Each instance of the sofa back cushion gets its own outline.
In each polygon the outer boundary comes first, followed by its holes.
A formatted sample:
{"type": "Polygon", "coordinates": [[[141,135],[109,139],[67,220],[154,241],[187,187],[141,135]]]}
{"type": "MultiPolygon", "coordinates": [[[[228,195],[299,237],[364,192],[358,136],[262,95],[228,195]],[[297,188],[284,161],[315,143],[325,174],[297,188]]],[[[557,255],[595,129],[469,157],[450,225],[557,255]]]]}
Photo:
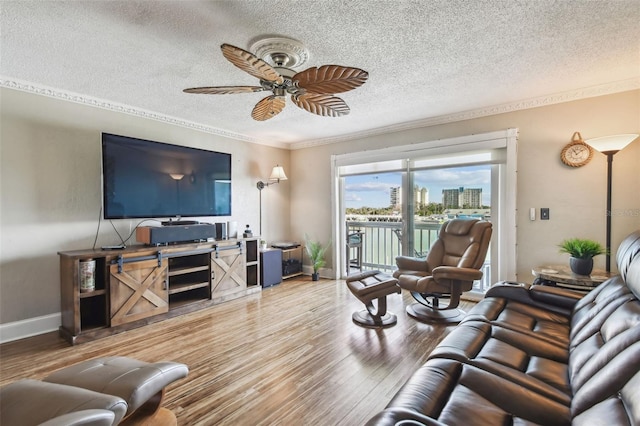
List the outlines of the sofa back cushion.
{"type": "MultiPolygon", "coordinates": [[[[616,255],[616,261],[619,273],[626,282],[628,269],[634,259],[640,255],[640,230],[637,230],[624,239],[618,248],[616,255]]],[[[635,296],[639,296],[637,291],[635,296]]]]}
{"type": "MultiPolygon", "coordinates": [[[[625,268],[626,284],[621,276],[615,277],[591,293],[597,292],[594,298],[588,296],[591,302],[582,306],[583,310],[590,304],[593,312],[574,319],[575,327],[572,331],[569,359],[569,377],[574,397],[571,406],[572,417],[576,419],[576,424],[619,424],[640,424],[640,301],[631,290],[640,288],[640,256],[635,255],[625,268]]],[[[580,316],[582,312],[578,311],[576,316],[580,316]]]]}

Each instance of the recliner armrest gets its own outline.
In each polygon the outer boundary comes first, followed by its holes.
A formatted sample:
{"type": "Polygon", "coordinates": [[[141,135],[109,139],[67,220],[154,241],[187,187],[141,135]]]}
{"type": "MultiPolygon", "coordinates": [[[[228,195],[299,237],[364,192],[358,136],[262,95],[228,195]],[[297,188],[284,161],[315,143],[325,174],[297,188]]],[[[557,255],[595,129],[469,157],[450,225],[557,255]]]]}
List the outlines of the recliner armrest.
{"type": "Polygon", "coordinates": [[[428,272],[428,266],[425,259],[418,258],[406,256],[397,256],[396,259],[396,264],[399,270],[420,271],[424,272],[428,272]]]}
{"type": "Polygon", "coordinates": [[[480,270],[471,268],[463,268],[448,266],[440,266],[432,269],[432,275],[436,281],[443,280],[453,280],[472,281],[477,280],[482,278],[483,274],[480,270]]]}

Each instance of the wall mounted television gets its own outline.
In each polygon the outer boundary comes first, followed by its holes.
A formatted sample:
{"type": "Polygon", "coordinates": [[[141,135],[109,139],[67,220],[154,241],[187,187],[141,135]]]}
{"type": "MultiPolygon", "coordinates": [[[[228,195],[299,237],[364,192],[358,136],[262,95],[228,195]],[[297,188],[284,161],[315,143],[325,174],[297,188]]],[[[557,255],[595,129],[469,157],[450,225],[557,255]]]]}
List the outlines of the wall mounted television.
{"type": "Polygon", "coordinates": [[[231,197],[232,191],[231,154],[181,146],[106,133],[102,133],[102,157],[103,215],[105,219],[231,216],[231,197]]]}

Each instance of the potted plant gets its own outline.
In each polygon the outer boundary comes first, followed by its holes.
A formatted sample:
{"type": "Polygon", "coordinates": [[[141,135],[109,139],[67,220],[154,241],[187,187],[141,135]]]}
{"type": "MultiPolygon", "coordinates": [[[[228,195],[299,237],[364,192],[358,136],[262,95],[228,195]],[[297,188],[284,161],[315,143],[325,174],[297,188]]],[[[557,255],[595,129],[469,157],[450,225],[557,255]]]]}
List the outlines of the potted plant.
{"type": "Polygon", "coordinates": [[[593,258],[594,256],[606,253],[606,249],[599,243],[595,241],[587,239],[572,238],[561,241],[560,248],[560,252],[570,254],[570,267],[573,272],[579,275],[590,275],[593,269],[593,258]]]}
{"type": "Polygon", "coordinates": [[[324,258],[326,252],[330,246],[330,241],[327,246],[323,246],[318,242],[310,240],[306,234],[305,237],[305,249],[310,260],[313,268],[312,279],[314,281],[319,281],[319,269],[325,266],[326,262],[324,258]]]}

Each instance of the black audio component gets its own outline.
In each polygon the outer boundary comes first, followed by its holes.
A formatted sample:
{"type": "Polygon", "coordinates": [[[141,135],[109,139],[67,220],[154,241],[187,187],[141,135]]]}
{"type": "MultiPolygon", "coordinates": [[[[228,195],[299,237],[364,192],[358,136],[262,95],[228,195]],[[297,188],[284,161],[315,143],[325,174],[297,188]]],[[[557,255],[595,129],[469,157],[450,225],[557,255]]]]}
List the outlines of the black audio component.
{"type": "Polygon", "coordinates": [[[183,242],[190,242],[207,240],[216,238],[216,226],[209,224],[196,224],[196,225],[151,227],[138,227],[136,230],[136,240],[148,245],[158,245],[171,244],[183,242]]]}

